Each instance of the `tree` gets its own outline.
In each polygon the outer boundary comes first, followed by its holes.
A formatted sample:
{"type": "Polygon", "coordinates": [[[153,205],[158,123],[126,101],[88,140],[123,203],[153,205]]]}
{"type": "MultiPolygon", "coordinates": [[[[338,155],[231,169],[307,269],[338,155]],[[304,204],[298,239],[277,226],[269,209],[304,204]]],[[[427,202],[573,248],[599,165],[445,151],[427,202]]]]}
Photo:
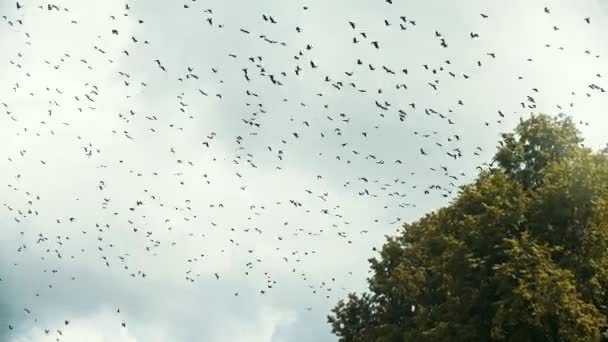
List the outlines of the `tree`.
{"type": "Polygon", "coordinates": [[[570,118],[537,115],[521,122],[513,133],[503,135],[492,167],[482,172],[474,183],[462,187],[456,199],[448,206],[431,213],[411,224],[406,224],[398,236],[388,238],[378,257],[369,260],[373,275],[368,279],[369,292],[362,295],[351,294],[333,309],[328,320],[340,342],[466,341],[608,341],[608,154],[582,147],[580,134],[570,118]]]}

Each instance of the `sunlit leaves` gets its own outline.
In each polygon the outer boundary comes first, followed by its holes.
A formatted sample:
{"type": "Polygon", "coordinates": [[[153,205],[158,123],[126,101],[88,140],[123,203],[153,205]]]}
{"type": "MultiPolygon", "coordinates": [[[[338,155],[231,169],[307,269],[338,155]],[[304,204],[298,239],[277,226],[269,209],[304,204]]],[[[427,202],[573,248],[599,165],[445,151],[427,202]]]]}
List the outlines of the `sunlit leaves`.
{"type": "Polygon", "coordinates": [[[370,260],[373,275],[369,280],[370,292],[361,296],[352,295],[336,307],[329,319],[340,341],[475,341],[484,340],[527,341],[589,341],[606,339],[608,310],[608,155],[606,151],[595,153],[580,146],[582,140],[571,118],[538,115],[521,122],[513,134],[505,134],[495,158],[497,166],[483,172],[473,184],[463,187],[459,196],[451,205],[430,214],[414,223],[405,225],[401,235],[389,238],[378,257],[370,260]]]}

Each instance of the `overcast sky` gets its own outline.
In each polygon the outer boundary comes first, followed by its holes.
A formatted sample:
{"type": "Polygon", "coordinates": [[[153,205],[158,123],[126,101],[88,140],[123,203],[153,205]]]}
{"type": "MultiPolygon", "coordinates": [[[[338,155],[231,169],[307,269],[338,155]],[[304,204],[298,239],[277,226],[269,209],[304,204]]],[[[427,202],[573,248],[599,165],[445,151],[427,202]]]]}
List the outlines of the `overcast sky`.
{"type": "Polygon", "coordinates": [[[230,342],[335,341],[325,320],[332,306],[349,292],[365,290],[369,259],[389,234],[426,213],[449,203],[461,185],[473,180],[479,167],[490,162],[500,133],[509,131],[529,113],[568,114],[576,119],[589,147],[600,148],[606,144],[606,87],[608,48],[608,4],[603,0],[530,2],[525,0],[407,1],[300,0],[292,1],[160,1],[105,1],[59,0],[49,9],[45,1],[0,1],[0,178],[4,183],[0,203],[0,340],[13,342],[46,341],[153,342],[180,341],[230,342]]]}

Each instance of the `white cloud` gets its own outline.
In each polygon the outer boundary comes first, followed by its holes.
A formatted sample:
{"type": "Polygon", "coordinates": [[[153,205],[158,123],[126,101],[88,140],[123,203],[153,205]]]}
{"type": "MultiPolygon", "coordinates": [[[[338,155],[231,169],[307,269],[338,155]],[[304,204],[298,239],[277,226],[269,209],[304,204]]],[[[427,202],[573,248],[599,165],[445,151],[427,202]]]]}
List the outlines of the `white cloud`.
{"type": "MultiPolygon", "coordinates": [[[[55,337],[64,342],[80,342],[84,341],[91,342],[136,342],[143,341],[132,336],[129,332],[128,327],[121,329],[116,329],[121,323],[117,317],[107,312],[100,312],[92,316],[75,320],[70,322],[71,326],[66,326],[62,328],[51,330],[47,333],[43,327],[36,325],[33,326],[30,331],[26,332],[19,336],[12,337],[8,342],[42,342],[49,341],[49,336],[55,337]]],[[[156,337],[147,341],[166,341],[166,339],[161,340],[156,337]]],[[[157,331],[154,335],[158,336],[157,331]]]]}
{"type": "Polygon", "coordinates": [[[297,316],[294,311],[279,310],[268,306],[262,306],[256,315],[257,320],[252,322],[242,321],[226,321],[226,326],[238,327],[238,329],[227,329],[220,335],[216,336],[213,340],[219,342],[223,341],[246,342],[250,341],[269,342],[281,342],[274,339],[275,333],[280,326],[288,326],[296,322],[297,316]]]}

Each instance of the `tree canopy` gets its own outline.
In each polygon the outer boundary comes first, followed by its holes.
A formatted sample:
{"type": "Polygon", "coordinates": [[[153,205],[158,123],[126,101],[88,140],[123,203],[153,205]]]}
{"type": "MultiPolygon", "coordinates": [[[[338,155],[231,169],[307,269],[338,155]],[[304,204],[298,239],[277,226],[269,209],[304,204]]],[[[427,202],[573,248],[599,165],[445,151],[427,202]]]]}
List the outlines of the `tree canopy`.
{"type": "Polygon", "coordinates": [[[596,152],[582,146],[582,138],[571,118],[534,115],[519,124],[513,133],[503,134],[492,167],[482,171],[476,181],[463,187],[450,205],[427,215],[416,222],[405,225],[398,236],[388,238],[378,257],[369,260],[373,276],[368,279],[369,293],[352,294],[337,304],[328,320],[340,342],[456,341],[608,341],[608,149],[596,152]]]}

